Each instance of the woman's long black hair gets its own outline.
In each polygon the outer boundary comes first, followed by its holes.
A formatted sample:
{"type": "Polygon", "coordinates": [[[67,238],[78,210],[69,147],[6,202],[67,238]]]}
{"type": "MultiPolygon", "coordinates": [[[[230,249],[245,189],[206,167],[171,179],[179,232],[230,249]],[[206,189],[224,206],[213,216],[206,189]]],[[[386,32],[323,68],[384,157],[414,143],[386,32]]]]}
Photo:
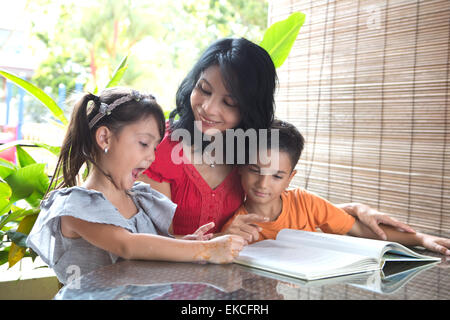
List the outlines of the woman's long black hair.
{"type": "Polygon", "coordinates": [[[271,58],[265,49],[244,38],[225,38],[215,42],[206,49],[179,87],[176,94],[176,109],[172,111],[169,117],[171,133],[177,129],[185,129],[189,131],[191,136],[190,144],[193,145],[194,119],[190,101],[190,96],[202,72],[211,66],[219,66],[224,84],[236,102],[240,112],[241,121],[235,129],[265,129],[270,126],[274,118],[275,107],[274,98],[275,91],[278,80],[275,67],[271,58]],[[173,121],[178,114],[179,120],[173,121]]]}

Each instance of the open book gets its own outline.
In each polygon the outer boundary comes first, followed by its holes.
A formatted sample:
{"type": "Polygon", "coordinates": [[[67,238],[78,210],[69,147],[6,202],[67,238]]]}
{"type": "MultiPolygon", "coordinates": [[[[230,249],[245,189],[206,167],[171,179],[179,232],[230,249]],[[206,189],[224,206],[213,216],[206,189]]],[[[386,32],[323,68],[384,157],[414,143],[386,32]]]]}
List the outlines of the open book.
{"type": "Polygon", "coordinates": [[[289,229],[283,229],[278,234],[276,240],[264,240],[245,247],[234,262],[239,264],[305,280],[314,280],[383,269],[385,262],[414,261],[426,261],[433,262],[440,261],[440,258],[422,255],[415,252],[398,243],[317,232],[311,232],[289,229]]]}
{"type": "Polygon", "coordinates": [[[286,293],[285,298],[290,299],[294,296],[298,297],[305,288],[311,289],[316,288],[320,288],[325,285],[348,285],[364,289],[371,292],[385,294],[391,294],[397,291],[418,275],[434,267],[439,261],[417,261],[413,262],[404,262],[400,263],[396,262],[386,264],[382,270],[378,270],[352,274],[309,281],[259,269],[241,265],[238,266],[251,273],[279,280],[277,290],[280,289],[280,293],[286,293]]]}

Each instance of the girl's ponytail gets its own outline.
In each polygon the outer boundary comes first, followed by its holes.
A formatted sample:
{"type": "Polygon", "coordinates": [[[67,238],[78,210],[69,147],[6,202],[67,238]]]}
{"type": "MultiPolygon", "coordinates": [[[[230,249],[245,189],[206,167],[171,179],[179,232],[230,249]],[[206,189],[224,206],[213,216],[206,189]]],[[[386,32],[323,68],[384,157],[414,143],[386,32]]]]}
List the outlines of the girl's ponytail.
{"type": "Polygon", "coordinates": [[[70,187],[77,185],[77,179],[79,171],[83,164],[94,161],[93,156],[95,149],[91,135],[91,131],[88,124],[88,116],[87,111],[89,102],[93,101],[94,109],[98,109],[100,102],[98,97],[91,93],[87,93],[82,96],[80,100],[75,104],[67,131],[62,144],[60,154],[56,166],[55,171],[50,183],[49,190],[55,182],[55,188],[70,187]],[[61,176],[63,180],[58,183],[61,176]]]}

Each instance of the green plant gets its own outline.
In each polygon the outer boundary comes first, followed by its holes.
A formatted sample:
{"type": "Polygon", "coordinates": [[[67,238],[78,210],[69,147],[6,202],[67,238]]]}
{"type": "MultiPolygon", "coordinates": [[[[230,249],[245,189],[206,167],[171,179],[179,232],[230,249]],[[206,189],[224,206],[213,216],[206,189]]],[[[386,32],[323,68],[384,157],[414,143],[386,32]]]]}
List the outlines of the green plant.
{"type": "MultiPolygon", "coordinates": [[[[50,179],[45,172],[45,164],[38,164],[20,145],[24,143],[33,144],[38,147],[46,149],[57,156],[61,147],[27,141],[15,141],[0,146],[0,152],[12,147],[17,147],[17,165],[0,158],[0,265],[9,262],[9,268],[26,256],[36,257],[36,254],[26,247],[26,238],[31,230],[40,211],[39,205],[49,186],[50,179]],[[22,207],[16,205],[17,201],[25,202],[22,207]]],[[[281,66],[287,57],[297,36],[301,26],[304,22],[305,17],[303,13],[295,13],[286,19],[276,23],[267,29],[260,45],[267,50],[277,68],[281,66]]],[[[53,99],[42,90],[31,83],[1,69],[0,74],[28,92],[50,110],[54,117],[65,127],[68,123],[62,110],[53,99]]],[[[116,86],[124,74],[127,68],[127,56],[125,56],[120,63],[106,87],[116,86]]],[[[94,93],[98,92],[96,87],[94,93]]]]}
{"type": "Polygon", "coordinates": [[[259,45],[264,48],[268,52],[272,59],[276,68],[279,68],[284,62],[288,56],[294,43],[305,20],[305,14],[299,12],[295,12],[288,17],[288,18],[275,23],[268,28],[264,34],[263,39],[259,45]]]}
{"type": "Polygon", "coordinates": [[[0,158],[0,234],[1,238],[0,247],[0,265],[8,261],[10,268],[24,256],[34,256],[33,252],[27,251],[25,243],[26,235],[30,232],[39,212],[39,204],[48,187],[49,181],[47,174],[45,172],[45,164],[36,163],[32,157],[20,146],[16,144],[17,154],[17,165],[0,158]],[[14,204],[20,201],[24,201],[27,205],[23,208],[14,204]],[[16,231],[13,226],[17,227],[16,231]]]}

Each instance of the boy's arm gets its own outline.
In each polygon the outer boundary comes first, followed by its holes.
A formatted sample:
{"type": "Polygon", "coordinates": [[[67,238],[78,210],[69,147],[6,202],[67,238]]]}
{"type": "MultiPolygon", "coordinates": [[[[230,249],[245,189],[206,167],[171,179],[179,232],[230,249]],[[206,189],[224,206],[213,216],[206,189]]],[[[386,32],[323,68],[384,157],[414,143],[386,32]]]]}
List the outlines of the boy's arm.
{"type": "MultiPolygon", "coordinates": [[[[379,225],[379,226],[387,236],[387,240],[399,243],[408,246],[422,246],[432,251],[447,255],[450,255],[450,239],[438,237],[417,232],[418,233],[411,233],[400,231],[390,226],[384,225],[379,225]]],[[[370,229],[360,221],[356,220],[352,228],[347,234],[352,236],[375,239],[379,237],[370,229]]]]}

